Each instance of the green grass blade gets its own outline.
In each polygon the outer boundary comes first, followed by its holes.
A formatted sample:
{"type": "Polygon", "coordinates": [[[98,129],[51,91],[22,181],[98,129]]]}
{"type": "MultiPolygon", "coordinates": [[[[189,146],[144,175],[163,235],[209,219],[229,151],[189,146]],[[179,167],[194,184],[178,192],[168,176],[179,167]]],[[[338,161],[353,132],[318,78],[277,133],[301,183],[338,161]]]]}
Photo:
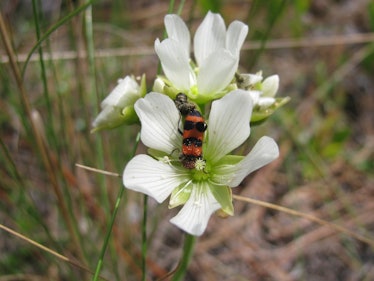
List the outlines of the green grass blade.
{"type": "MultiPolygon", "coordinates": [[[[109,225],[108,224],[107,230],[104,241],[95,270],[95,274],[92,279],[92,281],[97,281],[101,271],[103,264],[104,256],[109,243],[109,241],[114,224],[120,204],[125,188],[121,186],[117,196],[116,202],[114,208],[109,225]]],[[[136,150],[140,141],[140,132],[139,132],[136,138],[135,144],[133,149],[131,158],[135,156],[136,150]]]]}
{"type": "Polygon", "coordinates": [[[88,8],[94,1],[95,0],[89,0],[84,4],[79,7],[66,16],[64,17],[49,29],[46,32],[46,33],[41,36],[37,43],[33,46],[26,59],[22,69],[21,74],[22,79],[23,79],[25,74],[28,63],[31,58],[32,54],[36,51],[45,40],[48,39],[51,34],[64,24],[70,20],[78,14],[88,8]]]}

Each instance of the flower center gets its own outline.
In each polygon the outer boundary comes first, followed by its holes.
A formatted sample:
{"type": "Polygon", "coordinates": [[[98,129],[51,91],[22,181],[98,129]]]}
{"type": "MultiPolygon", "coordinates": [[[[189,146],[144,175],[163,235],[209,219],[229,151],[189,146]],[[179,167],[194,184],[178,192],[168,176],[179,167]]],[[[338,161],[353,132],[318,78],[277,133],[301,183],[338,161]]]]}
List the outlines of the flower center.
{"type": "Polygon", "coordinates": [[[195,169],[191,170],[191,175],[194,181],[207,181],[210,177],[210,165],[208,165],[205,161],[205,160],[200,159],[202,160],[197,160],[195,164],[195,169]]]}
{"type": "Polygon", "coordinates": [[[198,96],[198,90],[197,85],[193,85],[190,89],[189,94],[190,98],[194,99],[195,98],[198,96]]]}

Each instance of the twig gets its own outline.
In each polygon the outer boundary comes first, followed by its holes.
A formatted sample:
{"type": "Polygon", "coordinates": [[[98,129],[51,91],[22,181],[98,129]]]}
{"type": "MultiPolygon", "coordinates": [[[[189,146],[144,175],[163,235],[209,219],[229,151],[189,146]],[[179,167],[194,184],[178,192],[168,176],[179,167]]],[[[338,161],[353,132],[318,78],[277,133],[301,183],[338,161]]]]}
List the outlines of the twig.
{"type": "MultiPolygon", "coordinates": [[[[44,251],[49,253],[61,260],[62,260],[72,265],[89,273],[93,274],[93,272],[88,268],[81,264],[77,262],[72,260],[65,256],[60,254],[57,252],[27,237],[7,227],[2,224],[0,224],[0,228],[9,233],[33,245],[44,251]]],[[[101,276],[99,277],[105,280],[108,280],[101,276]]]]}
{"type": "Polygon", "coordinates": [[[233,198],[237,200],[258,205],[292,215],[304,218],[314,222],[321,225],[330,227],[342,233],[344,233],[356,239],[369,245],[374,248],[374,240],[373,240],[362,235],[356,233],[346,228],[330,222],[321,219],[312,215],[304,213],[291,209],[285,207],[270,203],[259,200],[241,196],[237,195],[233,195],[233,198]]]}

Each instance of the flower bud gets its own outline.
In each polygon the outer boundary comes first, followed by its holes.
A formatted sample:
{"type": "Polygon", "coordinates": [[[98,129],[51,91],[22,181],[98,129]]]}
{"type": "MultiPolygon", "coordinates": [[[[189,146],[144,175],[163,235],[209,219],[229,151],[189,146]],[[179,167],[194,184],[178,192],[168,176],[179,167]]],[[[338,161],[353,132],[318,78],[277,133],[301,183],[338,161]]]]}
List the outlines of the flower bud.
{"type": "Polygon", "coordinates": [[[145,81],[145,75],[143,75],[139,85],[133,76],[127,76],[123,79],[119,79],[118,84],[105,99],[101,102],[101,111],[92,124],[92,132],[98,131],[104,129],[109,129],[117,127],[124,124],[129,125],[139,122],[138,118],[134,109],[135,102],[140,98],[144,97],[146,92],[145,81]]]}
{"type": "Polygon", "coordinates": [[[277,75],[273,75],[268,77],[262,82],[262,93],[263,91],[262,97],[274,97],[278,90],[279,86],[279,76],[277,75]]]}

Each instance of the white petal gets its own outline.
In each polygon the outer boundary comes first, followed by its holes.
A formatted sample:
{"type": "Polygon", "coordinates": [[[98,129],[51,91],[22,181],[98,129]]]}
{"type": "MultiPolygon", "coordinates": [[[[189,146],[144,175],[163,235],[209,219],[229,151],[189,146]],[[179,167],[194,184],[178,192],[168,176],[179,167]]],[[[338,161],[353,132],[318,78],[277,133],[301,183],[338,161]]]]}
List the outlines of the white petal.
{"type": "Polygon", "coordinates": [[[218,14],[208,12],[208,13],[196,31],[194,38],[194,47],[195,57],[199,67],[209,55],[217,50],[225,47],[225,43],[226,29],[224,21],[222,17],[218,14]]]}
{"type": "Polygon", "coordinates": [[[203,156],[214,163],[240,145],[247,139],[250,133],[250,129],[249,122],[252,111],[252,100],[248,92],[241,90],[236,90],[231,92],[219,100],[214,101],[212,104],[212,108],[209,116],[208,129],[208,137],[204,155],[203,156]]]}
{"type": "Polygon", "coordinates": [[[186,25],[182,19],[177,15],[173,14],[168,14],[170,15],[166,15],[164,21],[166,30],[169,38],[170,38],[180,43],[180,45],[184,50],[185,51],[187,56],[189,56],[190,52],[190,34],[188,29],[186,25]]]}
{"type": "Polygon", "coordinates": [[[206,58],[200,68],[197,80],[197,84],[198,88],[200,94],[206,95],[219,92],[225,88],[229,84],[233,77],[237,69],[238,61],[230,52],[224,49],[221,49],[211,54],[207,59],[206,58]]]}
{"type": "Polygon", "coordinates": [[[242,77],[243,75],[245,79],[248,79],[248,85],[252,87],[253,87],[258,83],[260,83],[263,79],[263,77],[261,71],[258,75],[258,73],[254,74],[242,74],[242,77]]]}
{"type": "Polygon", "coordinates": [[[191,86],[191,75],[194,75],[189,63],[189,57],[188,53],[186,53],[182,44],[172,39],[166,39],[161,42],[157,39],[155,42],[155,50],[161,62],[162,66],[164,72],[167,77],[178,90],[184,91],[188,91],[191,86]]]}
{"type": "Polygon", "coordinates": [[[120,79],[117,86],[113,89],[109,95],[102,101],[101,106],[103,108],[107,106],[113,106],[124,107],[128,105],[132,102],[135,102],[136,99],[140,97],[139,90],[140,92],[140,88],[139,86],[135,80],[129,76],[127,76],[123,79],[120,79]]]}
{"type": "Polygon", "coordinates": [[[278,146],[274,140],[270,137],[264,136],[259,140],[251,151],[243,160],[233,167],[232,172],[233,170],[233,175],[232,179],[228,182],[228,186],[233,187],[238,186],[247,175],[256,170],[278,158],[279,154],[278,146]]]}
{"type": "Polygon", "coordinates": [[[107,125],[110,126],[110,125],[115,122],[112,122],[118,120],[119,116],[121,116],[121,109],[116,107],[110,106],[105,106],[99,114],[92,123],[92,127],[95,128],[107,125]]]}
{"type": "Polygon", "coordinates": [[[158,161],[147,155],[141,154],[132,158],[125,168],[123,175],[123,183],[126,188],[146,194],[150,196],[160,203],[164,201],[171,193],[173,189],[177,187],[182,183],[187,180],[174,169],[171,165],[158,161]]]}
{"type": "Polygon", "coordinates": [[[153,85],[152,90],[152,91],[160,93],[163,93],[164,92],[164,88],[166,84],[165,83],[161,78],[156,78],[153,85]]]}
{"type": "Polygon", "coordinates": [[[145,98],[139,99],[135,104],[134,108],[141,122],[141,139],[144,144],[149,147],[166,153],[171,154],[175,148],[180,147],[182,142],[181,136],[178,132],[178,124],[180,117],[179,113],[173,101],[168,96],[153,92],[146,95],[145,98]]]}
{"type": "Polygon", "coordinates": [[[258,104],[260,98],[261,92],[259,91],[253,90],[249,90],[248,92],[251,97],[253,101],[253,103],[254,105],[258,104]]]}
{"type": "Polygon", "coordinates": [[[275,99],[271,97],[262,97],[260,98],[259,99],[257,104],[261,107],[259,108],[266,108],[272,105],[275,101],[275,99]]]}
{"type": "Polygon", "coordinates": [[[274,97],[279,87],[279,76],[277,75],[273,75],[268,77],[262,82],[262,89],[263,93],[262,96],[265,97],[274,97]]]}
{"type": "Polygon", "coordinates": [[[183,230],[188,233],[196,236],[200,236],[205,230],[207,226],[209,219],[213,212],[214,212],[220,208],[220,205],[214,197],[207,186],[203,183],[199,183],[192,188],[192,192],[190,197],[186,203],[177,215],[169,221],[174,224],[183,230]]]}
{"type": "Polygon", "coordinates": [[[226,47],[235,57],[239,58],[239,53],[243,43],[248,33],[248,26],[243,23],[239,21],[233,21],[229,26],[227,31],[226,40],[226,47]]]}

